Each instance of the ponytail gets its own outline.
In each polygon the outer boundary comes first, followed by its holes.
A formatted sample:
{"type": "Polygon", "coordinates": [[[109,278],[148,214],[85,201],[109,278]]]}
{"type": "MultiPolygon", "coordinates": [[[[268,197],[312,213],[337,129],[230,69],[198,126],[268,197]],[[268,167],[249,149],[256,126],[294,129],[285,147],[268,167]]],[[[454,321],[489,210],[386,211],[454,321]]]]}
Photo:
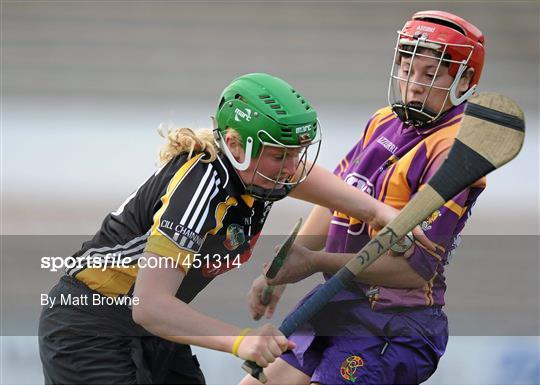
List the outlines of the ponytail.
{"type": "Polygon", "coordinates": [[[160,136],[167,139],[167,143],[159,150],[159,164],[164,165],[173,158],[182,153],[188,153],[188,160],[196,155],[205,152],[208,156],[201,160],[207,163],[215,161],[218,154],[218,148],[215,142],[212,129],[201,129],[194,131],[189,128],[169,128],[166,136],[162,130],[161,126],[157,129],[160,136]]]}

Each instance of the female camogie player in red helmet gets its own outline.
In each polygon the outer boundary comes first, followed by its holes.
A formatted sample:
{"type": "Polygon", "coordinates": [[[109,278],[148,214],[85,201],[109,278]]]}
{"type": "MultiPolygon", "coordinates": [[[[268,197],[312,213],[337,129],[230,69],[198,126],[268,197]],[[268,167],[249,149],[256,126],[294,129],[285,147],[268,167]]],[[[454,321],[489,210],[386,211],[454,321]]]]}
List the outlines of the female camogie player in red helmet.
{"type": "MultiPolygon", "coordinates": [[[[445,350],[448,338],[447,318],[443,310],[445,288],[444,268],[459,242],[459,235],[470,215],[471,208],[484,187],[483,179],[463,191],[422,222],[421,227],[436,247],[435,251],[429,250],[417,242],[403,254],[386,253],[358,276],[355,285],[335,296],[325,309],[290,337],[297,347],[283,355],[265,371],[270,384],[416,384],[424,381],[431,376],[445,350]]],[[[398,33],[388,92],[389,106],[378,110],[367,123],[362,139],[353,147],[336,168],[335,173],[350,184],[358,187],[383,202],[400,210],[432,176],[445,157],[459,128],[466,101],[476,89],[484,61],[484,38],[481,32],[469,22],[453,14],[439,11],[417,12],[398,33]]],[[[295,282],[320,271],[327,277],[339,270],[375,234],[375,230],[368,224],[336,211],[332,213],[321,207],[316,207],[311,213],[288,258],[275,279],[268,282],[275,285],[295,282]],[[320,237],[301,237],[301,235],[325,235],[320,237]]],[[[274,291],[274,296],[267,309],[259,302],[260,294],[266,282],[262,276],[254,281],[249,295],[251,314],[272,313],[285,286],[274,291]]],[[[255,384],[256,380],[248,376],[242,381],[242,385],[255,384]]]]}

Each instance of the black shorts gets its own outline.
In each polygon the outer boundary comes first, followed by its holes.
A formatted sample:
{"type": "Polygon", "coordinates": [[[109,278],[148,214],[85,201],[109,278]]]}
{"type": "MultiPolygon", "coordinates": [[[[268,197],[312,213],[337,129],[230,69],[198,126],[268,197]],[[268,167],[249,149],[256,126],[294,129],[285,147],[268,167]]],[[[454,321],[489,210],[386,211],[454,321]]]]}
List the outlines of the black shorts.
{"type": "MultiPolygon", "coordinates": [[[[204,377],[200,369],[196,356],[192,355],[189,345],[182,345],[153,336],[132,321],[130,311],[127,307],[93,306],[89,305],[73,306],[62,306],[56,305],[51,308],[44,307],[41,314],[39,326],[39,348],[46,384],[205,384],[204,377]]],[[[65,275],[49,294],[59,303],[61,293],[76,296],[87,294],[91,297],[95,292],[77,280],[65,275]]]]}

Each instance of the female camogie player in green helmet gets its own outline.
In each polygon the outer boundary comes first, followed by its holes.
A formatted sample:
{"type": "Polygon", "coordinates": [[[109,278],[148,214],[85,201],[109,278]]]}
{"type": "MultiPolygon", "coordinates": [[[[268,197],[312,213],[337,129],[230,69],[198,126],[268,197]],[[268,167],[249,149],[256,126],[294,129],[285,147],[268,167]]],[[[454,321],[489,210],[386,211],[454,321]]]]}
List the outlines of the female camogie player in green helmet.
{"type": "Polygon", "coordinates": [[[65,274],[49,294],[53,306],[44,308],[40,320],[39,333],[40,351],[46,383],[204,383],[204,378],[190,349],[190,344],[231,353],[265,367],[293,345],[271,324],[248,331],[198,312],[189,306],[189,302],[217,276],[248,261],[273,202],[291,193],[296,197],[345,212],[379,228],[395,216],[395,210],[380,203],[313,164],[320,144],[320,132],[315,111],[304,97],[283,80],[266,74],[247,74],[233,81],[223,92],[216,115],[214,130],[193,131],[185,128],[169,131],[167,144],[160,153],[161,167],[115,211],[107,215],[96,235],[74,254],[65,274]]]}

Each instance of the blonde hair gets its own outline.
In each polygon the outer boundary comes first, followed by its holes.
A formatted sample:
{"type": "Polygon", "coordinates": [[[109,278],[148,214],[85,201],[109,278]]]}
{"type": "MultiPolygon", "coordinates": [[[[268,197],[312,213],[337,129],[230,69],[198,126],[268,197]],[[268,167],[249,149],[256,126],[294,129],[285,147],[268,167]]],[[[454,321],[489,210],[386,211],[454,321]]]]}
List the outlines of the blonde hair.
{"type": "Polygon", "coordinates": [[[164,165],[173,158],[182,153],[188,153],[188,160],[196,155],[205,152],[208,156],[201,160],[207,163],[212,162],[216,159],[219,151],[214,139],[213,133],[211,129],[198,129],[196,132],[189,128],[180,128],[178,127],[168,128],[166,136],[163,132],[163,127],[159,126],[158,131],[160,136],[167,139],[167,143],[159,150],[159,164],[164,165]]]}

